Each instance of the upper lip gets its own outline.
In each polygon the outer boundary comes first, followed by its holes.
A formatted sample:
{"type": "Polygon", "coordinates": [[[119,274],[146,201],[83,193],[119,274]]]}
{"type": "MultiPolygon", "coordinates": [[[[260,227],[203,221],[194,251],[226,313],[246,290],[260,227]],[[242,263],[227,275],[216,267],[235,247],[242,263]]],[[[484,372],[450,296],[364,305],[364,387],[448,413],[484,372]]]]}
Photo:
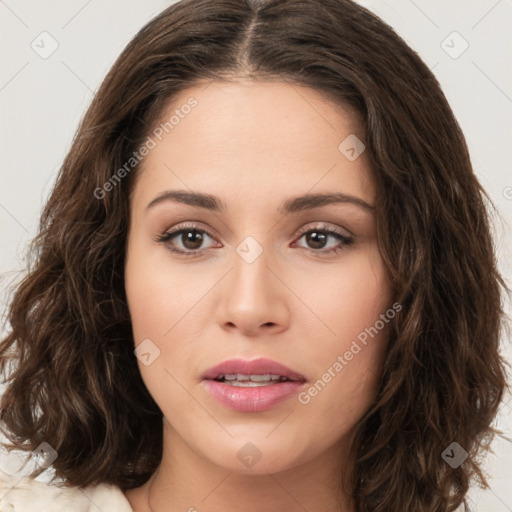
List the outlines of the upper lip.
{"type": "Polygon", "coordinates": [[[306,381],[305,377],[282,364],[272,360],[264,358],[260,358],[252,360],[236,359],[227,360],[207,370],[202,376],[202,380],[213,380],[218,378],[219,376],[229,374],[258,375],[270,374],[283,376],[292,381],[306,381]]]}

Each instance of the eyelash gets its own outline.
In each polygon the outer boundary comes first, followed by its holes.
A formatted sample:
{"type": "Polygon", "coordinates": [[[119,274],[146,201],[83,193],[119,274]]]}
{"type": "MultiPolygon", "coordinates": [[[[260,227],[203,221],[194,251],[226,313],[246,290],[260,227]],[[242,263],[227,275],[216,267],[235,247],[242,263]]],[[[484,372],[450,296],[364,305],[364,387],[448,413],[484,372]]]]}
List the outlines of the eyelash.
{"type": "MultiPolygon", "coordinates": [[[[166,244],[168,249],[172,252],[187,257],[196,257],[201,255],[200,250],[192,251],[184,251],[171,246],[168,243],[171,239],[181,234],[194,231],[208,235],[210,238],[214,239],[214,236],[207,230],[199,227],[195,224],[186,224],[175,230],[171,231],[167,231],[158,236],[155,240],[156,242],[166,244]]],[[[324,223],[323,225],[303,230],[299,234],[297,240],[298,240],[305,235],[312,232],[320,232],[324,234],[333,236],[339,239],[342,245],[326,250],[305,249],[308,251],[317,254],[322,254],[339,253],[343,251],[345,247],[351,245],[354,241],[352,237],[347,236],[339,231],[329,228],[324,223]]]]}

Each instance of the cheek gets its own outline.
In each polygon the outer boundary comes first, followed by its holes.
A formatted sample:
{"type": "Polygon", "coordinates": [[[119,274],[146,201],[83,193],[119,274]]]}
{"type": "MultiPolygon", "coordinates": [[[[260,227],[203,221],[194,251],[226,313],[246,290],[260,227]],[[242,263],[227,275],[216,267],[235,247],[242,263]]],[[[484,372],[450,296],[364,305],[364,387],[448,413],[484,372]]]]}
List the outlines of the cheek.
{"type": "Polygon", "coordinates": [[[314,444],[318,447],[325,449],[351,433],[356,425],[369,409],[377,394],[387,345],[387,334],[385,328],[363,343],[356,338],[339,338],[336,346],[324,347],[323,355],[315,373],[308,386],[298,397],[298,418],[302,419],[300,429],[308,440],[304,441],[305,445],[314,444]]]}
{"type": "Polygon", "coordinates": [[[128,250],[128,256],[125,269],[125,286],[134,335],[135,344],[146,338],[163,341],[170,337],[173,331],[181,329],[191,322],[180,322],[194,306],[206,291],[208,283],[196,280],[190,273],[185,272],[180,265],[169,265],[169,258],[165,251],[156,251],[135,240],[128,250]]]}
{"type": "Polygon", "coordinates": [[[134,346],[138,347],[145,343],[151,355],[150,364],[146,365],[139,357],[138,363],[139,369],[146,386],[159,405],[169,402],[176,406],[182,402],[186,407],[187,397],[178,383],[190,378],[189,372],[202,363],[202,352],[198,345],[206,313],[201,300],[208,291],[215,276],[198,277],[197,272],[185,271],[182,265],[169,265],[169,255],[164,251],[155,251],[134,239],[132,246],[128,246],[128,254],[125,270],[125,286],[133,332],[134,346]]]}
{"type": "Polygon", "coordinates": [[[362,416],[375,396],[379,382],[387,346],[389,327],[395,315],[391,303],[391,295],[383,264],[376,247],[372,247],[365,256],[348,260],[346,266],[330,273],[328,278],[317,275],[315,293],[309,297],[325,327],[314,341],[315,350],[310,359],[314,368],[311,385],[299,399],[300,403],[326,419],[325,425],[334,432],[346,425],[352,424],[362,416]]]}
{"type": "MultiPolygon", "coordinates": [[[[166,417],[174,421],[173,411],[181,411],[190,405],[190,400],[179,385],[183,380],[181,375],[177,374],[173,361],[185,361],[190,357],[185,354],[185,350],[190,351],[190,344],[176,343],[181,339],[188,340],[186,335],[176,335],[188,322],[178,322],[185,316],[188,301],[182,292],[186,289],[180,281],[184,277],[178,272],[170,272],[168,267],[164,268],[161,261],[151,259],[151,255],[135,244],[129,250],[125,270],[125,286],[133,332],[133,340],[135,347],[145,347],[141,352],[150,354],[148,358],[138,357],[138,366],[144,384],[166,417]]],[[[183,367],[182,362],[178,367],[183,367]]]]}
{"type": "Polygon", "coordinates": [[[376,243],[363,250],[349,254],[338,266],[312,268],[305,279],[303,275],[295,277],[294,289],[299,297],[303,298],[313,315],[308,314],[317,329],[311,328],[309,334],[316,338],[315,341],[324,348],[323,354],[343,350],[344,344],[355,338],[367,328],[371,327],[390,306],[391,294],[383,263],[376,243]]]}
{"type": "Polygon", "coordinates": [[[176,293],[179,285],[175,279],[170,280],[168,274],[160,275],[140,269],[139,273],[133,268],[134,275],[126,285],[126,291],[134,334],[134,340],[136,344],[143,338],[151,338],[160,339],[169,331],[178,320],[178,315],[184,308],[184,298],[176,293]]]}

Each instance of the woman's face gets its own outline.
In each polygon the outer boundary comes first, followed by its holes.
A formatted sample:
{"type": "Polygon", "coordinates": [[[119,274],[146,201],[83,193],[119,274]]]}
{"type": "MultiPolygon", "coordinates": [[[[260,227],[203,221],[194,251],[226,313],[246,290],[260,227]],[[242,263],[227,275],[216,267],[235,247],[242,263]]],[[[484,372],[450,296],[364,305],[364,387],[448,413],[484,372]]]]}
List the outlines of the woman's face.
{"type": "Polygon", "coordinates": [[[386,326],[395,314],[376,235],[375,192],[364,151],[355,137],[364,138],[352,116],[310,89],[283,83],[240,81],[230,83],[214,82],[190,88],[176,98],[146,142],[147,152],[133,192],[125,278],[139,367],[144,382],[165,416],[164,440],[187,446],[196,456],[231,471],[260,473],[284,470],[321,457],[339,458],[356,424],[375,397],[386,347],[386,326]]]}

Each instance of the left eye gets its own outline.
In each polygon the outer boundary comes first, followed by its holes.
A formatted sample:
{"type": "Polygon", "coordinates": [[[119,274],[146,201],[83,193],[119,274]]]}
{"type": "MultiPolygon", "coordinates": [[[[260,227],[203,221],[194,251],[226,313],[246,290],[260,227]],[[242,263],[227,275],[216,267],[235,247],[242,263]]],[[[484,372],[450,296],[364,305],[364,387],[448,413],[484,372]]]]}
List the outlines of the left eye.
{"type": "Polygon", "coordinates": [[[301,235],[298,240],[305,238],[306,242],[309,246],[305,248],[317,252],[324,252],[339,251],[343,246],[351,244],[353,239],[339,232],[326,229],[311,229],[301,235]],[[339,241],[332,246],[326,249],[329,239],[339,241]]]}

